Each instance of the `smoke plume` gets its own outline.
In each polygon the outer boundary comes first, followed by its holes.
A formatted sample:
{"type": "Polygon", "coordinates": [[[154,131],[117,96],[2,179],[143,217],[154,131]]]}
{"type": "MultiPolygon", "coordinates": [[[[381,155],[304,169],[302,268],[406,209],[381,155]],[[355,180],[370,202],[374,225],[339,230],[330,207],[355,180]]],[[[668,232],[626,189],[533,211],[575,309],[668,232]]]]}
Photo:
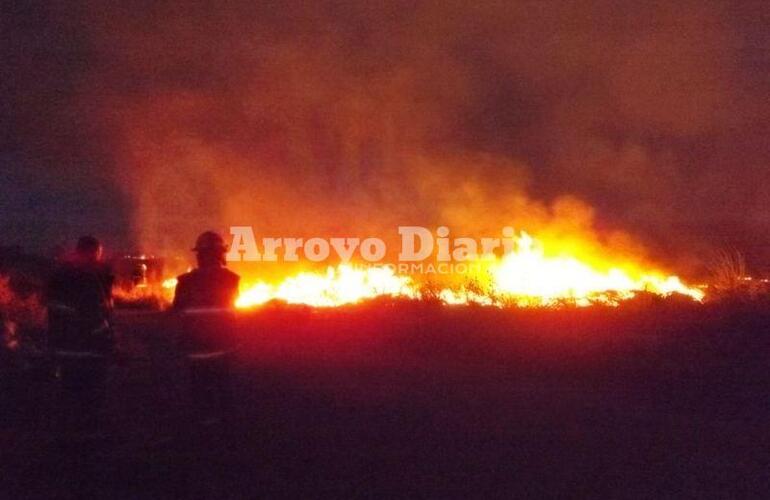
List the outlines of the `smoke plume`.
{"type": "Polygon", "coordinates": [[[769,13],[763,2],[704,1],[625,3],[595,0],[570,2],[329,2],[139,2],[64,2],[12,8],[5,24],[4,66],[11,75],[3,102],[9,119],[4,140],[16,163],[41,170],[48,179],[62,176],[115,193],[115,213],[128,223],[121,242],[167,253],[188,249],[199,230],[245,223],[270,236],[393,235],[398,224],[447,225],[459,233],[497,233],[503,224],[568,237],[577,233],[620,252],[640,252],[641,241],[656,260],[690,269],[708,249],[728,244],[740,247],[758,262],[768,256],[768,142],[768,35],[760,20],[769,13]]]}

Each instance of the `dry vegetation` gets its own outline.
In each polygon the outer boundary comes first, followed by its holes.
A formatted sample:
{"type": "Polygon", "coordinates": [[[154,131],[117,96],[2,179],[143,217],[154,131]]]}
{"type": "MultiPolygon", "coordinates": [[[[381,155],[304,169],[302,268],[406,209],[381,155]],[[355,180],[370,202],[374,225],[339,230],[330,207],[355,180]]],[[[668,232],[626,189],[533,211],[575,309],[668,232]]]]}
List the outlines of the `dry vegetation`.
{"type": "Polygon", "coordinates": [[[174,325],[155,302],[117,311],[119,347],[127,363],[113,368],[105,417],[107,441],[61,448],[54,433],[59,391],[49,360],[39,354],[43,309],[35,292],[20,293],[7,278],[0,279],[0,310],[4,319],[5,342],[0,351],[0,490],[16,497],[61,495],[76,483],[81,494],[122,498],[186,496],[203,497],[328,495],[342,497],[373,492],[389,496],[471,496],[503,490],[516,495],[645,496],[752,496],[762,491],[770,390],[765,353],[770,352],[770,296],[758,281],[748,293],[740,258],[726,256],[719,268],[723,278],[702,304],[681,296],[662,297],[644,292],[618,306],[577,307],[568,302],[545,308],[445,306],[438,299],[417,301],[380,298],[356,305],[324,309],[273,303],[242,313],[221,333],[235,336],[240,344],[235,365],[236,408],[226,428],[200,428],[192,421],[185,366],[172,334],[174,325]]]}
{"type": "Polygon", "coordinates": [[[56,418],[56,390],[51,381],[30,371],[14,378],[20,390],[3,392],[4,429],[0,429],[7,473],[0,480],[0,487],[16,495],[48,496],[76,483],[88,494],[121,498],[187,496],[203,497],[304,496],[321,494],[340,497],[369,493],[391,496],[470,496],[502,490],[519,495],[642,496],[751,496],[761,491],[768,418],[766,353],[770,347],[770,310],[766,301],[692,303],[688,300],[643,294],[617,307],[529,309],[470,306],[450,307],[433,302],[380,299],[349,307],[318,309],[274,303],[240,315],[222,334],[233,334],[241,342],[236,361],[236,408],[227,427],[198,427],[190,410],[184,361],[175,350],[171,325],[163,313],[125,311],[118,313],[119,344],[129,363],[113,369],[106,415],[109,440],[63,449],[52,441],[50,420],[56,418]]]}

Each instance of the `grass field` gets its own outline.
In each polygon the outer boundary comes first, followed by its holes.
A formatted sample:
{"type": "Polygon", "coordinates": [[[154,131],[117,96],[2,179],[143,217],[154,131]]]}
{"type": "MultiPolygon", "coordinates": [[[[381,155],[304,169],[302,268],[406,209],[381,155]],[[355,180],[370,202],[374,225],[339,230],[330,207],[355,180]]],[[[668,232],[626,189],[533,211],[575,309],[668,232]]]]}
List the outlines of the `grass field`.
{"type": "Polygon", "coordinates": [[[3,497],[82,498],[85,494],[112,498],[225,497],[510,497],[759,497],[769,492],[770,438],[770,309],[756,304],[700,305],[665,300],[627,304],[617,309],[504,310],[381,300],[358,306],[323,310],[275,305],[239,315],[227,329],[241,341],[235,364],[236,407],[227,425],[199,425],[190,410],[187,372],[162,313],[120,312],[119,345],[130,361],[112,369],[103,440],[63,444],[55,439],[51,422],[56,412],[56,384],[34,369],[9,371],[3,386],[0,492],[3,497]]]}

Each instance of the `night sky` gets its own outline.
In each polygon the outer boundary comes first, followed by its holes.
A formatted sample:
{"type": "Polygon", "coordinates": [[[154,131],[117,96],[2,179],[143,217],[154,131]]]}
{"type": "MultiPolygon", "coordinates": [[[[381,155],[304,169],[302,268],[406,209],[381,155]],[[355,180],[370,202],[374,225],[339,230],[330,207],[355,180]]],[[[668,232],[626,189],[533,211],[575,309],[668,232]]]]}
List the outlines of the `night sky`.
{"type": "Polygon", "coordinates": [[[327,2],[130,2],[2,2],[0,53],[0,243],[42,250],[87,232],[99,235],[114,249],[139,248],[163,252],[186,248],[200,229],[246,223],[271,236],[393,232],[398,224],[446,224],[471,233],[510,225],[533,228],[578,227],[602,238],[622,232],[643,243],[656,260],[695,270],[713,249],[733,246],[745,252],[756,271],[766,270],[770,255],[770,5],[761,1],[609,2],[595,0],[570,2],[327,2]]]}

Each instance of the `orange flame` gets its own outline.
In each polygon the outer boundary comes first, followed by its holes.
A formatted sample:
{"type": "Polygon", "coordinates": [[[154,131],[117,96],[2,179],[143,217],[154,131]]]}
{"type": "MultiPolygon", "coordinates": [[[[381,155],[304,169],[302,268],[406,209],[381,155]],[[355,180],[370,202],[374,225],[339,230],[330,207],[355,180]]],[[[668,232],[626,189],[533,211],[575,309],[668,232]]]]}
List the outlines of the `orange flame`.
{"type": "Polygon", "coordinates": [[[305,272],[289,278],[275,286],[260,282],[245,287],[236,302],[236,307],[248,307],[260,304],[276,299],[295,304],[304,304],[320,307],[344,305],[383,295],[398,297],[418,298],[419,294],[410,278],[396,275],[391,269],[383,267],[375,267],[364,269],[357,269],[347,265],[341,265],[336,268],[328,267],[326,274],[305,272]]]}
{"type": "MultiPolygon", "coordinates": [[[[501,258],[486,255],[475,262],[477,268],[486,270],[478,276],[468,276],[485,282],[485,287],[443,288],[434,297],[447,304],[461,304],[474,303],[499,306],[508,303],[524,306],[545,306],[568,300],[579,306],[586,306],[596,302],[616,306],[618,301],[633,297],[637,292],[644,291],[666,296],[674,292],[686,295],[699,302],[704,297],[702,290],[685,285],[679,278],[654,270],[643,270],[632,262],[622,268],[615,267],[603,270],[598,266],[571,256],[547,256],[543,244],[523,231],[516,240],[515,250],[501,258]]],[[[245,282],[236,303],[238,308],[248,308],[276,300],[319,307],[336,306],[354,303],[380,296],[386,296],[417,299],[425,297],[420,287],[410,276],[399,276],[389,267],[356,268],[349,265],[327,268],[326,273],[306,272],[285,279],[276,285],[262,281],[245,282]]]]}

